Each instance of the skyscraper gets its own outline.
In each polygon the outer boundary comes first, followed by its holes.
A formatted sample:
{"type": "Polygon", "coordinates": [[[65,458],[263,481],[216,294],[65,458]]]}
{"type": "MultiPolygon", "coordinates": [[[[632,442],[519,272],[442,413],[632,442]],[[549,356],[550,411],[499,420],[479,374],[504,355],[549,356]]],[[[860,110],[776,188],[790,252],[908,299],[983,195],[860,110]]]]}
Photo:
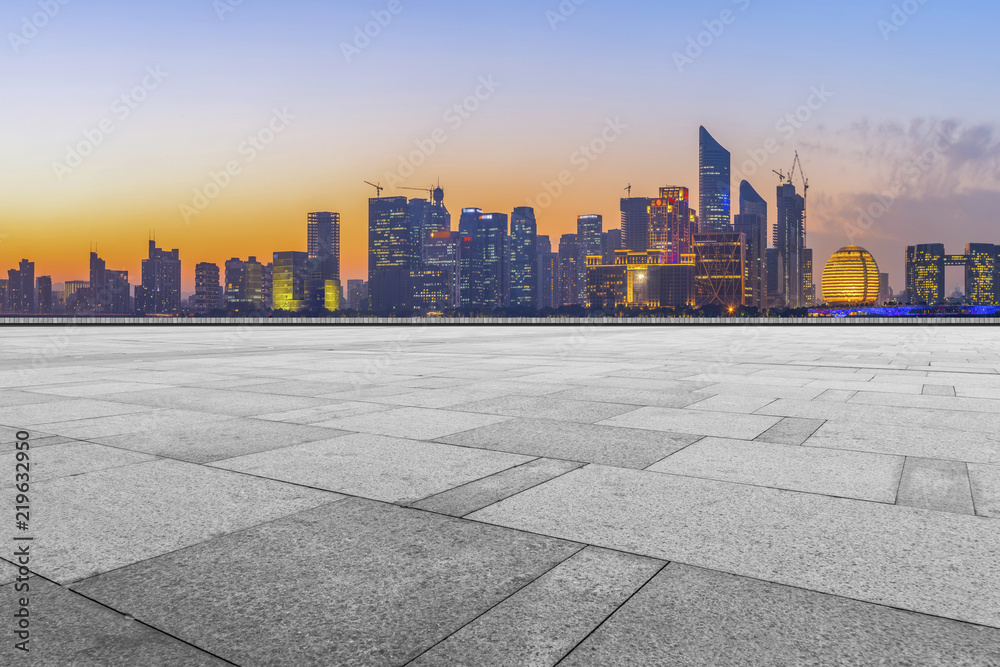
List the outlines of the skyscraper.
{"type": "Polygon", "coordinates": [[[148,258],[142,261],[142,284],[136,288],[136,309],[142,314],[171,315],[179,314],[181,307],[181,263],[178,250],[165,251],[156,247],[155,241],[150,240],[148,258]]]}
{"type": "Polygon", "coordinates": [[[490,213],[481,215],[475,241],[475,252],[481,256],[482,275],[481,288],[481,302],[477,305],[489,310],[501,308],[507,305],[505,289],[507,283],[508,269],[507,253],[508,215],[499,213],[490,213]]]}
{"type": "Polygon", "coordinates": [[[650,249],[662,250],[666,253],[667,263],[680,263],[681,256],[692,253],[692,236],[698,230],[691,228],[692,218],[690,214],[690,197],[688,188],[675,186],[661,188],[659,198],[651,201],[649,208],[650,228],[650,249]]]}
{"type": "Polygon", "coordinates": [[[603,237],[603,217],[599,215],[584,215],[578,217],[577,232],[577,241],[579,256],[577,262],[578,273],[577,286],[579,291],[575,303],[587,304],[587,256],[604,255],[603,237]]]}
{"type": "Polygon", "coordinates": [[[459,252],[460,270],[459,275],[460,307],[466,309],[478,307],[482,300],[482,252],[477,250],[477,237],[479,233],[479,227],[483,212],[478,208],[467,208],[462,210],[459,226],[459,252]]]}
{"type": "Polygon", "coordinates": [[[12,313],[23,314],[32,314],[36,312],[36,301],[35,268],[34,263],[22,258],[17,269],[8,270],[8,293],[9,309],[12,313]]]}
{"type": "Polygon", "coordinates": [[[460,233],[444,230],[430,233],[425,248],[425,255],[424,268],[448,272],[449,296],[447,307],[458,307],[461,302],[460,281],[461,273],[461,245],[462,237],[460,233]]]}
{"type": "Polygon", "coordinates": [[[211,263],[198,263],[195,270],[195,311],[199,313],[204,314],[221,308],[222,302],[222,292],[220,282],[220,270],[217,264],[211,263]]]}
{"type": "Polygon", "coordinates": [[[621,198],[621,224],[622,248],[636,252],[643,252],[651,248],[651,231],[650,208],[654,200],[650,198],[621,198]]]}
{"type": "Polygon", "coordinates": [[[340,280],[340,214],[332,212],[317,212],[308,214],[307,251],[310,259],[315,261],[316,266],[323,280],[332,279],[340,280]]]}
{"type": "MultiPolygon", "coordinates": [[[[53,313],[53,306],[52,279],[50,276],[40,276],[36,279],[38,298],[38,312],[45,315],[53,313]]],[[[3,299],[0,299],[1,304],[3,299]]]]}
{"type": "Polygon", "coordinates": [[[511,217],[510,232],[510,306],[537,309],[539,271],[539,260],[537,238],[537,225],[534,210],[528,207],[515,208],[511,217]]]}
{"type": "Polygon", "coordinates": [[[746,283],[747,303],[764,311],[768,305],[767,288],[768,284],[767,271],[767,248],[768,244],[767,211],[767,203],[755,190],[749,182],[744,180],[740,187],[740,214],[735,217],[735,231],[744,233],[746,241],[746,259],[747,279],[746,283]]]}
{"type": "Polygon", "coordinates": [[[699,212],[699,232],[707,233],[732,231],[731,214],[731,153],[715,140],[705,127],[700,127],[700,169],[699,192],[700,197],[699,212]]]}
{"type": "Polygon", "coordinates": [[[805,199],[797,193],[795,186],[789,183],[783,183],[777,187],[777,218],[774,228],[773,244],[781,258],[783,274],[777,277],[777,289],[786,307],[799,308],[804,302],[804,230],[803,226],[805,207],[805,199]]]}
{"type": "Polygon", "coordinates": [[[561,237],[559,250],[561,301],[559,306],[581,304],[580,296],[581,292],[579,284],[580,274],[578,264],[580,257],[578,238],[577,234],[566,234],[561,237]]]}
{"type": "Polygon", "coordinates": [[[95,313],[105,313],[109,312],[108,306],[109,296],[107,291],[106,276],[106,262],[100,258],[96,252],[90,252],[90,279],[89,283],[91,292],[91,301],[90,305],[95,313]]]}
{"type": "Polygon", "coordinates": [[[432,234],[451,230],[451,216],[444,203],[444,190],[439,187],[430,192],[433,198],[429,201],[425,199],[414,199],[410,200],[411,225],[413,232],[412,236],[415,256],[420,263],[426,258],[427,245],[432,234]]]}
{"type": "Polygon", "coordinates": [[[128,271],[120,270],[105,270],[105,280],[106,312],[112,314],[127,314],[131,312],[129,275],[128,271]]]}
{"type": "Polygon", "coordinates": [[[538,283],[539,289],[537,300],[537,309],[558,308],[561,304],[560,271],[559,254],[552,251],[551,238],[545,235],[539,235],[537,243],[538,253],[539,279],[538,283]]]}
{"type": "Polygon", "coordinates": [[[603,251],[605,264],[613,264],[616,251],[622,249],[622,234],[621,229],[610,229],[603,234],[603,251]]]}
{"type": "Polygon", "coordinates": [[[813,250],[808,248],[803,248],[803,285],[802,300],[799,307],[812,307],[815,305],[816,293],[816,286],[814,280],[814,273],[813,250]]]}
{"type": "Polygon", "coordinates": [[[409,204],[405,197],[370,198],[369,207],[369,290],[370,310],[377,315],[408,314],[412,309],[412,285],[411,272],[418,268],[415,264],[409,204]]]}
{"type": "Polygon", "coordinates": [[[967,244],[965,253],[966,259],[966,298],[973,305],[991,305],[1000,303],[997,281],[999,247],[992,244],[967,244]]]}

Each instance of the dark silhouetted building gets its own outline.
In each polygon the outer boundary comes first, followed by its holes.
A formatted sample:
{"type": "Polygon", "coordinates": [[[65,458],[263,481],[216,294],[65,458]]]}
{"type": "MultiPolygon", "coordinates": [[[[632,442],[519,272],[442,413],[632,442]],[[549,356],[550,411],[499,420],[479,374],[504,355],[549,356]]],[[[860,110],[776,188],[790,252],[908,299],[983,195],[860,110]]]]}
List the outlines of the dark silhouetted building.
{"type": "Polygon", "coordinates": [[[603,234],[603,253],[606,264],[613,264],[616,251],[622,249],[622,236],[621,229],[610,229],[603,234]]]}
{"type": "Polygon", "coordinates": [[[622,198],[621,203],[621,221],[622,249],[638,252],[642,252],[651,248],[651,231],[650,208],[654,200],[650,198],[622,198]]]}
{"type": "Polygon", "coordinates": [[[700,131],[699,229],[697,231],[705,233],[720,232],[732,231],[731,210],[731,153],[719,144],[705,128],[701,126],[700,131]]]}
{"type": "Polygon", "coordinates": [[[45,315],[52,314],[54,309],[52,285],[52,280],[50,276],[39,276],[36,280],[38,299],[38,312],[45,315]]]}
{"type": "Polygon", "coordinates": [[[178,250],[165,251],[156,247],[155,241],[150,240],[148,258],[142,261],[142,282],[136,289],[136,310],[142,314],[157,315],[175,315],[181,312],[181,262],[178,250]]]}
{"type": "Polygon", "coordinates": [[[537,309],[539,270],[539,259],[537,237],[537,223],[533,209],[529,207],[520,207],[514,209],[510,222],[510,306],[515,307],[537,309]]]}
{"type": "Polygon", "coordinates": [[[804,249],[804,225],[805,199],[797,193],[794,184],[785,183],[777,187],[777,217],[774,227],[773,244],[780,256],[782,273],[777,278],[776,287],[783,303],[790,308],[800,308],[804,302],[804,284],[805,280],[804,269],[805,256],[804,249]]]}
{"type": "Polygon", "coordinates": [[[574,234],[566,234],[561,237],[559,249],[561,300],[560,305],[574,305],[581,304],[580,296],[581,292],[579,284],[580,274],[578,263],[581,257],[579,250],[578,236],[574,234]]]}
{"type": "Polygon", "coordinates": [[[8,270],[8,312],[19,314],[34,314],[36,310],[36,297],[35,268],[34,263],[22,258],[17,269],[8,270]]]}
{"type": "Polygon", "coordinates": [[[507,305],[506,289],[508,277],[507,249],[508,215],[499,213],[488,213],[481,216],[474,240],[474,252],[481,260],[481,301],[473,305],[488,310],[501,308],[507,305]]]}
{"type": "Polygon", "coordinates": [[[552,251],[551,238],[546,235],[539,235],[537,240],[539,274],[537,304],[539,310],[549,308],[558,308],[561,304],[560,273],[560,265],[558,253],[552,251]]]}
{"type": "Polygon", "coordinates": [[[222,296],[220,267],[213,263],[198,263],[195,269],[195,295],[194,308],[196,312],[204,314],[221,308],[223,301],[222,296]]]}
{"type": "Polygon", "coordinates": [[[765,310],[768,306],[768,295],[767,255],[768,245],[767,203],[754,189],[749,182],[744,180],[740,187],[740,214],[735,217],[734,230],[744,234],[746,242],[746,290],[747,304],[765,310]]]}
{"type": "Polygon", "coordinates": [[[367,284],[365,280],[348,280],[347,294],[348,308],[355,311],[365,311],[368,307],[368,301],[367,284]]]}

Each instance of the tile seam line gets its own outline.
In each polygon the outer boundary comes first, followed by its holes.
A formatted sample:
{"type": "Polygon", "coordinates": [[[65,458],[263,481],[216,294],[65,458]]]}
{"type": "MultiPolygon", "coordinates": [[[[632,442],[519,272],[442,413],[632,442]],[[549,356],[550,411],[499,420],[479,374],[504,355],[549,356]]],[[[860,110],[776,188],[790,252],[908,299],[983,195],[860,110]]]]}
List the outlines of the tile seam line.
{"type": "Polygon", "coordinates": [[[555,663],[552,667],[558,667],[571,655],[584,644],[587,640],[601,629],[616,614],[637,596],[658,576],[668,567],[671,565],[671,561],[666,561],[650,577],[599,623],[582,639],[578,642],[555,663]]]}
{"type": "MultiPolygon", "coordinates": [[[[467,512],[460,517],[464,519],[467,516],[475,512],[487,508],[515,497],[519,495],[560,478],[570,473],[588,466],[589,464],[585,463],[578,467],[561,473],[551,478],[535,484],[530,487],[525,489],[480,508],[467,512]]],[[[542,460],[542,458],[538,458],[537,460],[542,460]]]]}
{"type": "Polygon", "coordinates": [[[470,626],[541,579],[591,546],[584,543],[567,541],[579,547],[572,553],[505,597],[452,632],[403,664],[403,667],[410,665],[423,656],[446,642],[465,628],[470,626]]]}
{"type": "Polygon", "coordinates": [[[241,667],[238,663],[234,662],[197,645],[187,641],[173,634],[130,615],[127,615],[123,612],[109,605],[70,588],[62,587],[72,595],[82,598],[120,615],[125,620],[127,620],[126,616],[135,622],[160,634],[170,638],[180,643],[219,660],[226,664],[241,667]]]}
{"type": "Polygon", "coordinates": [[[876,606],[922,616],[940,619],[993,630],[1000,630],[1000,621],[996,626],[922,611],[917,611],[880,602],[851,597],[843,594],[809,588],[799,585],[784,582],[765,579],[759,576],[745,574],[716,567],[694,564],[686,561],[663,556],[624,550],[620,548],[588,542],[583,542],[553,535],[481,520],[467,517],[461,519],[488,525],[505,528],[537,536],[578,543],[591,547],[628,555],[641,557],[673,564],[681,565],[706,571],[716,572],[742,578],[803,591],[876,606]]]}
{"type": "MultiPolygon", "coordinates": [[[[402,506],[409,508],[414,508],[413,505],[427,501],[460,489],[464,489],[474,484],[518,470],[548,457],[535,456],[526,461],[470,481],[440,492],[435,493],[402,506]]],[[[437,444],[448,444],[446,443],[434,443],[437,444]]]]}

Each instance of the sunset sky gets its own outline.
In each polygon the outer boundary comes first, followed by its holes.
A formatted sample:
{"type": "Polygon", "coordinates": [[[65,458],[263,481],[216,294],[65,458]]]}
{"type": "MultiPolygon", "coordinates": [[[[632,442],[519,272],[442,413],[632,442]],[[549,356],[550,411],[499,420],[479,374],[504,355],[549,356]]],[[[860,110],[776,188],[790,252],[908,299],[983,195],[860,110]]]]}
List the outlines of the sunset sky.
{"type": "MultiPolygon", "coordinates": [[[[653,195],[661,185],[688,185],[697,198],[699,124],[733,153],[734,193],[750,158],[773,138],[779,147],[749,179],[774,209],[776,170],[788,170],[798,149],[811,184],[809,226],[819,274],[831,253],[852,241],[869,249],[900,291],[905,244],[941,242],[958,254],[967,242],[1000,243],[1000,85],[996,2],[910,0],[894,15],[894,1],[793,2],[789,0],[634,1],[582,0],[365,0],[176,0],[154,4],[109,0],[7,0],[0,8],[4,44],[0,46],[0,270],[26,257],[55,282],[87,278],[88,249],[95,243],[109,268],[127,269],[135,285],[151,230],[162,247],[181,249],[185,290],[192,291],[195,263],[305,249],[307,212],[329,210],[342,213],[343,280],[367,275],[367,200],[375,192],[363,180],[425,188],[440,179],[456,227],[463,206],[508,213],[515,207],[535,204],[541,233],[554,237],[574,231],[578,214],[603,213],[606,228],[619,226],[619,199],[630,182],[635,195],[653,195]],[[400,163],[435,135],[444,140],[410,176],[400,163]],[[899,187],[885,210],[858,227],[860,209],[872,207],[895,180],[899,187]],[[566,169],[573,182],[544,209],[537,199],[566,169]],[[355,38],[374,12],[387,23],[368,44],[355,38]],[[576,152],[603,135],[614,140],[591,161],[576,152]],[[910,162],[934,146],[937,131],[950,139],[923,164],[910,162]],[[235,167],[226,188],[209,185],[228,166],[235,167]],[[798,128],[777,123],[799,110],[798,128]],[[703,45],[677,60],[699,38],[703,45]]],[[[960,274],[949,274],[948,291],[961,282],[960,274]]],[[[421,195],[389,187],[384,195],[421,195]]]]}

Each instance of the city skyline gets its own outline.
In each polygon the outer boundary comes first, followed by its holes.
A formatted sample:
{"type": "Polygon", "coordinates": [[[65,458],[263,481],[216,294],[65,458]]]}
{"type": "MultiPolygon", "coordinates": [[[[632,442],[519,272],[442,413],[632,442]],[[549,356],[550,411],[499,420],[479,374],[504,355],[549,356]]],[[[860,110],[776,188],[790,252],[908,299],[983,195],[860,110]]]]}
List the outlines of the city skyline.
{"type": "MultiPolygon", "coordinates": [[[[243,4],[179,2],[167,7],[136,7],[120,2],[97,2],[108,18],[85,16],[67,4],[34,33],[23,25],[39,9],[35,2],[13,2],[0,9],[0,23],[18,38],[4,57],[12,92],[2,131],[10,157],[0,168],[7,189],[0,201],[0,262],[13,267],[23,256],[48,266],[56,284],[87,275],[85,247],[97,241],[107,262],[137,276],[147,229],[193,264],[274,252],[303,211],[336,210],[342,214],[344,279],[365,277],[367,181],[421,188],[443,179],[453,210],[471,206],[509,214],[515,207],[534,205],[539,231],[555,239],[574,231],[579,214],[596,214],[615,221],[618,198],[627,185],[648,197],[669,183],[691,188],[692,201],[699,202],[698,140],[687,129],[702,124],[732,153],[732,193],[745,177],[776,211],[771,170],[787,171],[797,148],[812,182],[809,243],[820,259],[855,241],[878,256],[901,290],[906,244],[941,242],[956,248],[971,238],[987,242],[999,208],[995,114],[1000,94],[965,67],[971,57],[988,70],[999,57],[973,2],[957,7],[927,3],[910,16],[894,17],[893,6],[848,1],[835,8],[766,6],[744,1],[693,7],[683,3],[576,4],[566,13],[558,4],[512,2],[496,8],[437,2],[411,7],[401,0],[400,9],[364,49],[354,46],[357,29],[386,14],[389,3],[326,7],[243,4]],[[524,53],[472,50],[476,36],[463,29],[487,25],[498,40],[518,34],[524,53]],[[913,172],[911,160],[933,144],[939,126],[951,137],[936,162],[913,172]],[[75,168],[66,157],[89,135],[100,141],[75,168]],[[961,49],[937,49],[931,61],[925,45],[961,33],[961,49]],[[883,214],[877,197],[902,177],[901,190],[883,214]],[[934,75],[936,95],[925,95],[927,75],[934,75]],[[601,46],[603,37],[616,41],[614,52],[601,46]],[[327,43],[318,59],[314,36],[327,43]],[[665,21],[672,27],[665,38],[657,27],[665,21]],[[637,104],[636,89],[652,91],[637,104]],[[209,203],[201,210],[196,189],[209,203]],[[151,36],[142,26],[162,26],[151,36]]],[[[184,272],[184,291],[193,291],[192,272],[184,272]]]]}

